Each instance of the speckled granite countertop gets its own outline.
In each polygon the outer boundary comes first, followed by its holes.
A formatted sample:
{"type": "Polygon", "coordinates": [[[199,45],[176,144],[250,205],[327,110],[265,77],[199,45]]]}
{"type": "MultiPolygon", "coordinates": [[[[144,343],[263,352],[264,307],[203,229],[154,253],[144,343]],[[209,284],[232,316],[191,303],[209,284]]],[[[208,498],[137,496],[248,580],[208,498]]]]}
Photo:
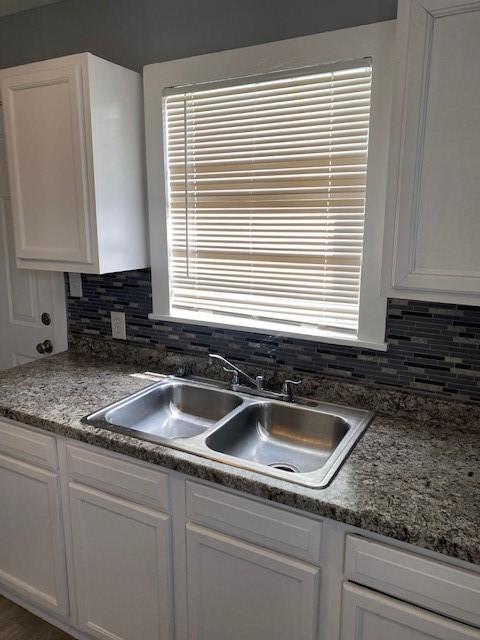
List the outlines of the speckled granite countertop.
{"type": "Polygon", "coordinates": [[[407,395],[376,392],[358,386],[328,381],[311,386],[310,393],[326,400],[370,408],[374,405],[384,414],[377,416],[328,489],[312,490],[80,423],[83,416],[149,384],[149,380],[133,375],[147,370],[170,373],[178,361],[168,357],[156,363],[122,362],[85,353],[66,352],[55,356],[0,372],[0,415],[48,431],[124,454],[280,503],[336,520],[480,565],[480,408],[413,398],[407,395]]]}

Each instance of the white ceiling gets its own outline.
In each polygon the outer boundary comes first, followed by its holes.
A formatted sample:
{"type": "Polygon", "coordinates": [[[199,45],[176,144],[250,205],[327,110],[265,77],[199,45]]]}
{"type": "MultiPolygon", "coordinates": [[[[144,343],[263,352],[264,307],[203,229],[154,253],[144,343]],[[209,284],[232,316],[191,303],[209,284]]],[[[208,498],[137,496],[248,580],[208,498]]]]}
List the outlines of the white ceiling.
{"type": "Polygon", "coordinates": [[[56,2],[63,1],[61,0],[0,0],[0,17],[8,15],[26,10],[56,2]]]}

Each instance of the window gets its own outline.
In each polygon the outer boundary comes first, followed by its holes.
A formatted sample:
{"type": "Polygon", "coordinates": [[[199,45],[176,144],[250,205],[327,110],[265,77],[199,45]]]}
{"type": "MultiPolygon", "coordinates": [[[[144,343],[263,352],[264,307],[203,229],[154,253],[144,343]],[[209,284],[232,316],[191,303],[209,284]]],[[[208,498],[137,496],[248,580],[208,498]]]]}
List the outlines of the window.
{"type": "Polygon", "coordinates": [[[300,328],[306,332],[338,331],[357,335],[364,222],[371,85],[371,66],[364,64],[264,79],[206,88],[202,86],[173,91],[165,100],[165,112],[168,171],[168,218],[171,313],[206,320],[218,320],[237,324],[245,321],[277,328],[300,328]]]}
{"type": "Polygon", "coordinates": [[[386,23],[153,65],[145,68],[147,155],[154,319],[209,325],[383,349],[386,300],[379,294],[387,161],[390,94],[392,24],[386,23]]]}

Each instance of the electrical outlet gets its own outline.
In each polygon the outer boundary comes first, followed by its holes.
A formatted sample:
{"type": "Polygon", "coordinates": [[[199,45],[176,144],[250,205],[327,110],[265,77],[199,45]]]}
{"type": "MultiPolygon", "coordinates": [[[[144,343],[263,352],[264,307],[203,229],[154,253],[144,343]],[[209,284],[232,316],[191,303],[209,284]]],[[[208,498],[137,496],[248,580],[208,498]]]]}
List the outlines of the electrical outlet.
{"type": "Polygon", "coordinates": [[[80,273],[73,273],[68,273],[69,287],[69,296],[72,297],[79,298],[83,297],[82,282],[80,273]]]}
{"type": "Polygon", "coordinates": [[[117,339],[126,340],[126,330],[125,313],[123,312],[111,311],[111,316],[112,338],[117,339]]]}

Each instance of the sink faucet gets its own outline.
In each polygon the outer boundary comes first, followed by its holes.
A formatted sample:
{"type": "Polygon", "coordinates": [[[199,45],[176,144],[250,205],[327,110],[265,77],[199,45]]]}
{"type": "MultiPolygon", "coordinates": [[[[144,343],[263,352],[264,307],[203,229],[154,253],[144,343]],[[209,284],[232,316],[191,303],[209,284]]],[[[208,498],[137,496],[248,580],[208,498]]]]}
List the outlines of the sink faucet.
{"type": "Polygon", "coordinates": [[[243,376],[247,380],[259,391],[264,390],[264,376],[259,375],[254,379],[241,369],[219,354],[214,353],[210,353],[209,358],[211,363],[215,359],[228,365],[223,367],[224,371],[232,373],[233,375],[231,386],[234,390],[240,386],[239,381],[239,376],[243,376]]]}
{"type": "Polygon", "coordinates": [[[283,382],[281,393],[265,390],[264,385],[265,381],[263,375],[258,375],[254,378],[219,354],[212,353],[208,355],[211,363],[215,359],[225,364],[223,370],[232,374],[231,389],[234,391],[242,391],[247,393],[264,397],[282,400],[288,402],[295,402],[293,390],[293,386],[301,384],[302,380],[292,380],[288,379],[283,382]],[[240,375],[249,382],[251,386],[247,386],[240,384],[240,375]]]}

